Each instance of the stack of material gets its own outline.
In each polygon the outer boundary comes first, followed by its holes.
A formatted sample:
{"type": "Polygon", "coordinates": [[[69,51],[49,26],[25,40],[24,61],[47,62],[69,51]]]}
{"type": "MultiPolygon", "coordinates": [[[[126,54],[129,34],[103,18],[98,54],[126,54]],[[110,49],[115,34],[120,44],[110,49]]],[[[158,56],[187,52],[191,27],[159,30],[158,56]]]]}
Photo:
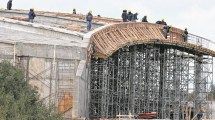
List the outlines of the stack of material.
{"type": "Polygon", "coordinates": [[[12,19],[22,21],[28,22],[30,20],[28,18],[16,17],[12,17],[9,19],[12,19]]]}
{"type": "Polygon", "coordinates": [[[138,115],[138,119],[153,119],[157,117],[157,113],[156,112],[153,112],[149,113],[141,113],[138,115]]]}
{"type": "Polygon", "coordinates": [[[58,106],[58,113],[64,113],[69,110],[73,107],[73,100],[72,96],[69,95],[69,93],[65,93],[60,102],[58,106]]]}
{"type": "Polygon", "coordinates": [[[67,29],[68,30],[81,32],[85,30],[84,29],[87,27],[76,24],[66,24],[64,25],[58,26],[56,27],[67,29]]]}

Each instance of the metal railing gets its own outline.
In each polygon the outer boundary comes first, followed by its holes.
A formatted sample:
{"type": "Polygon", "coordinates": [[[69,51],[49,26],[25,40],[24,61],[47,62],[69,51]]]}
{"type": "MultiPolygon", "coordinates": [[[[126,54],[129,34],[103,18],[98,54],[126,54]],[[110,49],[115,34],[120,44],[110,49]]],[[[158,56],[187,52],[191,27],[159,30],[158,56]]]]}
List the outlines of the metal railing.
{"type": "Polygon", "coordinates": [[[215,51],[215,42],[211,40],[192,34],[189,34],[188,37],[188,43],[195,44],[195,45],[203,47],[211,50],[215,51]]]}

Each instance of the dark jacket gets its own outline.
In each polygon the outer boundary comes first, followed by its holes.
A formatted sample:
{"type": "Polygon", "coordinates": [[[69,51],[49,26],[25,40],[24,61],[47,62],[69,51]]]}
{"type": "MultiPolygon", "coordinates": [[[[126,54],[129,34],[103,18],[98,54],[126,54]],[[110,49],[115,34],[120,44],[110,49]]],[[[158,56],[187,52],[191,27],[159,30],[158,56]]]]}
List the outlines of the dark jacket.
{"type": "Polygon", "coordinates": [[[168,34],[171,27],[166,25],[163,27],[163,34],[166,39],[167,39],[168,34]]]}
{"type": "Polygon", "coordinates": [[[161,24],[161,21],[157,21],[156,24],[161,24]]]}
{"type": "Polygon", "coordinates": [[[168,24],[164,21],[157,21],[156,24],[159,24],[166,25],[168,24]]]}
{"type": "Polygon", "coordinates": [[[36,15],[33,10],[30,10],[29,14],[27,15],[29,15],[29,19],[33,19],[37,16],[36,15]]]}
{"type": "Polygon", "coordinates": [[[164,21],[161,21],[162,26],[163,25],[167,25],[168,24],[164,21]]]}
{"type": "Polygon", "coordinates": [[[73,14],[76,14],[76,10],[74,8],[73,10],[73,14]]]}
{"type": "Polygon", "coordinates": [[[185,29],[184,34],[187,35],[188,35],[188,33],[187,29],[185,29]]]}
{"type": "Polygon", "coordinates": [[[142,18],[142,22],[149,22],[147,20],[147,16],[145,16],[142,18]]]}
{"type": "Polygon", "coordinates": [[[127,16],[128,21],[132,21],[133,15],[133,13],[129,12],[127,16]]]}
{"type": "Polygon", "coordinates": [[[199,112],[197,115],[197,119],[200,120],[201,120],[203,116],[203,112],[199,112]]]}
{"type": "Polygon", "coordinates": [[[88,21],[92,21],[93,19],[93,15],[90,13],[89,12],[86,16],[86,20],[88,21]]]}
{"type": "Polygon", "coordinates": [[[170,28],[171,27],[166,25],[163,27],[164,31],[165,29],[168,34],[170,29],[170,28]]]}
{"type": "Polygon", "coordinates": [[[127,21],[127,11],[124,10],[121,16],[124,23],[125,22],[127,21]]]}
{"type": "Polygon", "coordinates": [[[7,4],[7,9],[10,10],[11,10],[12,4],[12,0],[9,0],[7,4]]]}
{"type": "Polygon", "coordinates": [[[186,28],[183,34],[184,42],[187,42],[188,38],[188,32],[186,28]]]}
{"type": "Polygon", "coordinates": [[[133,15],[133,19],[134,21],[138,20],[137,16],[139,15],[136,13],[133,15]]]}

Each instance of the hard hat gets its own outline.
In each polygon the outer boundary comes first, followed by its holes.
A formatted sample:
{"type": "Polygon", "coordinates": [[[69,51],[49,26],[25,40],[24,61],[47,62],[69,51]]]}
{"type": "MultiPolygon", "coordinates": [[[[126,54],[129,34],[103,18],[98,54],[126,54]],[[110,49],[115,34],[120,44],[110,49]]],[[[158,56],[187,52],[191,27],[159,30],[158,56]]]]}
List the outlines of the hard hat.
{"type": "Polygon", "coordinates": [[[135,13],[138,14],[138,12],[135,13]]]}
{"type": "Polygon", "coordinates": [[[73,8],[73,10],[76,10],[76,8],[73,8]]]}
{"type": "Polygon", "coordinates": [[[34,11],[36,9],[32,8],[30,8],[34,11]]]}
{"type": "Polygon", "coordinates": [[[170,25],[170,28],[172,28],[172,25],[170,25]]]}
{"type": "Polygon", "coordinates": [[[164,18],[162,18],[162,21],[164,21],[164,18]]]}
{"type": "Polygon", "coordinates": [[[89,13],[92,13],[92,10],[89,10],[89,13]]]}
{"type": "Polygon", "coordinates": [[[128,10],[128,12],[131,12],[131,10],[128,10]]]}

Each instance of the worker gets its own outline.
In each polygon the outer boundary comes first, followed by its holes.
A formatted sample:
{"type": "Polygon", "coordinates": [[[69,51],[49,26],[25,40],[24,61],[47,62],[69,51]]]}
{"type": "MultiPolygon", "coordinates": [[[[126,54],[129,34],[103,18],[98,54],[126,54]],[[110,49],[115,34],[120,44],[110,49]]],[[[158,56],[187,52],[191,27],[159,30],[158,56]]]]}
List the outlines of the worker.
{"type": "Polygon", "coordinates": [[[162,20],[163,21],[157,21],[156,24],[159,24],[166,25],[168,24],[164,21],[164,17],[162,20]]]}
{"type": "Polygon", "coordinates": [[[11,10],[12,6],[12,0],[9,0],[7,4],[7,9],[10,10],[11,10]]]}
{"type": "Polygon", "coordinates": [[[174,112],[172,108],[170,111],[170,120],[173,120],[174,118],[174,112]]]}
{"type": "Polygon", "coordinates": [[[76,14],[76,10],[77,9],[73,8],[73,14],[76,14]]]}
{"type": "Polygon", "coordinates": [[[161,21],[157,20],[159,21],[156,21],[156,24],[161,24],[161,21]]]}
{"type": "Polygon", "coordinates": [[[128,21],[132,21],[133,15],[133,14],[129,9],[127,17],[128,21]]]}
{"type": "Polygon", "coordinates": [[[188,38],[188,32],[186,27],[183,34],[184,42],[187,42],[188,38]]]}
{"type": "Polygon", "coordinates": [[[194,109],[195,108],[191,107],[190,120],[194,117],[194,109]]]}
{"type": "Polygon", "coordinates": [[[29,22],[33,23],[34,21],[34,17],[35,19],[36,15],[34,11],[34,8],[31,8],[29,14],[28,13],[29,17],[29,22]]]}
{"type": "Polygon", "coordinates": [[[162,25],[166,25],[168,24],[164,21],[164,17],[161,22],[162,25]]]}
{"type": "Polygon", "coordinates": [[[92,10],[89,10],[88,14],[86,15],[87,29],[89,32],[91,30],[93,17],[92,12],[92,10]]]}
{"type": "Polygon", "coordinates": [[[123,12],[121,16],[123,21],[123,22],[127,22],[127,10],[123,10],[123,12]]]}
{"type": "Polygon", "coordinates": [[[134,15],[133,13],[132,21],[135,22],[136,22],[137,19],[138,21],[137,15],[138,17],[138,13],[137,11],[134,15]]]}
{"type": "Polygon", "coordinates": [[[197,115],[197,120],[203,120],[204,118],[204,112],[205,112],[203,108],[202,107],[197,115]]]}
{"type": "Polygon", "coordinates": [[[165,38],[166,40],[169,32],[169,30],[173,27],[171,25],[169,26],[165,25],[163,28],[163,34],[165,38]]]}
{"type": "Polygon", "coordinates": [[[142,22],[149,22],[147,20],[147,16],[146,15],[142,18],[142,22]]]}

